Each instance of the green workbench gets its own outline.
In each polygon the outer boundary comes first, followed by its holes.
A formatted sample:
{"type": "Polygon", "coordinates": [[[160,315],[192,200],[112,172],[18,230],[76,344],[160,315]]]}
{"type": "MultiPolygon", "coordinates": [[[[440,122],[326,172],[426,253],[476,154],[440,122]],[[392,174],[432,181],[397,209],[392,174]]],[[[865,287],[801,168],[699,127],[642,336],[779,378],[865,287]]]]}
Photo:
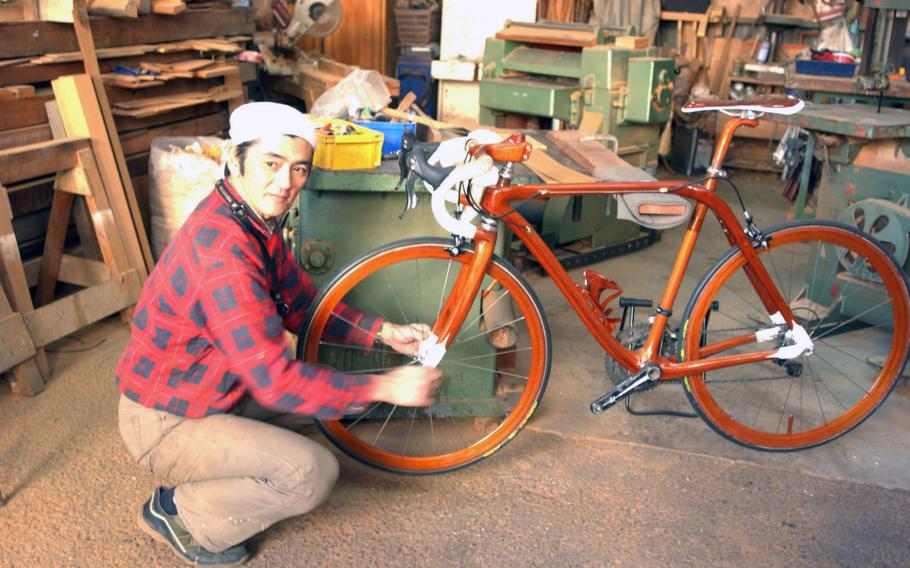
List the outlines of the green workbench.
{"type": "MultiPolygon", "coordinates": [[[[889,167],[883,163],[877,169],[881,174],[864,167],[863,175],[858,175],[857,168],[853,168],[854,161],[862,148],[872,141],[893,140],[902,144],[910,138],[910,111],[885,107],[878,111],[875,105],[855,104],[819,104],[808,105],[800,112],[794,115],[777,119],[800,127],[808,131],[807,146],[807,156],[815,156],[825,164],[824,182],[835,188],[839,187],[838,193],[847,193],[853,179],[862,180],[867,184],[882,183],[896,183],[896,180],[888,180],[889,167]],[[841,143],[830,149],[828,145],[819,143],[820,135],[832,135],[843,137],[841,143]]],[[[808,194],[812,160],[804,159],[796,203],[796,218],[812,217],[804,211],[808,194]]],[[[906,181],[906,174],[894,174],[900,176],[898,182],[906,181]]]]}

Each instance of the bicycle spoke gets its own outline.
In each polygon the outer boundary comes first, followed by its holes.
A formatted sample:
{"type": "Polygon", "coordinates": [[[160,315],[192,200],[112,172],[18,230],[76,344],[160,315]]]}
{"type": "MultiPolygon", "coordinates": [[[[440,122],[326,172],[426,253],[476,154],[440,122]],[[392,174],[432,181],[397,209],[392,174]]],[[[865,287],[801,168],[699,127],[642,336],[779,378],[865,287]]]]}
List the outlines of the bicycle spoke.
{"type": "MultiPolygon", "coordinates": [[[[475,323],[477,323],[484,314],[484,310],[482,308],[479,313],[470,323],[463,325],[459,334],[464,331],[471,328],[475,323]]],[[[487,311],[491,310],[492,308],[504,298],[508,296],[508,292],[499,296],[491,305],[487,307],[487,311]]],[[[457,343],[461,341],[459,341],[458,336],[456,336],[455,342],[457,343]]]]}
{"type": "Polygon", "coordinates": [[[320,345],[323,346],[355,350],[367,352],[372,352],[396,354],[411,358],[410,356],[403,354],[391,349],[385,349],[374,346],[370,347],[366,347],[349,344],[342,344],[326,341],[320,341],[320,345]]]}
{"type": "Polygon", "coordinates": [[[521,317],[505,323],[497,327],[497,328],[478,333],[470,337],[460,341],[455,342],[457,343],[466,343],[480,337],[488,335],[493,332],[498,330],[520,322],[524,320],[524,317],[521,317]]]}
{"type": "MultiPolygon", "coordinates": [[[[857,320],[863,316],[881,307],[892,303],[892,300],[887,300],[851,318],[840,324],[836,327],[832,329],[825,332],[825,333],[818,337],[819,340],[830,335],[835,331],[848,324],[853,322],[857,320]]],[[[873,327],[879,327],[885,324],[881,324],[878,326],[873,327]]]]}
{"type": "Polygon", "coordinates": [[[373,441],[373,445],[375,446],[385,429],[388,423],[398,406],[399,405],[395,404],[383,423],[383,424],[373,441]]]}
{"type": "Polygon", "coordinates": [[[495,369],[481,367],[473,365],[457,362],[452,361],[452,363],[462,367],[470,368],[483,371],[487,371],[497,373],[501,375],[513,377],[527,380],[529,377],[526,375],[519,375],[517,374],[495,369]]]}
{"type": "Polygon", "coordinates": [[[792,390],[794,380],[791,380],[787,390],[787,394],[781,409],[781,414],[778,422],[777,431],[779,434],[781,425],[783,421],[784,416],[786,413],[788,404],[792,390]]]}
{"type": "Polygon", "coordinates": [[[817,383],[820,382],[814,371],[810,366],[808,369],[813,380],[812,381],[813,387],[815,391],[817,401],[819,406],[819,410],[821,414],[824,424],[827,425],[828,423],[818,390],[817,383]]]}
{"type": "Polygon", "coordinates": [[[836,366],[831,363],[825,358],[815,353],[812,357],[825,363],[839,374],[845,378],[858,389],[865,394],[869,394],[869,391],[859,385],[850,377],[844,373],[836,366]]]}
{"type": "Polygon", "coordinates": [[[501,351],[497,350],[497,351],[486,354],[456,359],[446,359],[446,362],[451,363],[461,362],[471,360],[497,356],[522,352],[527,352],[531,351],[531,347],[526,347],[528,348],[514,349],[515,350],[501,351]]]}
{"type": "Polygon", "coordinates": [[[437,310],[437,318],[441,314],[443,302],[445,297],[445,293],[447,288],[448,283],[452,264],[452,260],[449,260],[446,271],[445,281],[444,282],[440,294],[439,306],[437,310]]]}

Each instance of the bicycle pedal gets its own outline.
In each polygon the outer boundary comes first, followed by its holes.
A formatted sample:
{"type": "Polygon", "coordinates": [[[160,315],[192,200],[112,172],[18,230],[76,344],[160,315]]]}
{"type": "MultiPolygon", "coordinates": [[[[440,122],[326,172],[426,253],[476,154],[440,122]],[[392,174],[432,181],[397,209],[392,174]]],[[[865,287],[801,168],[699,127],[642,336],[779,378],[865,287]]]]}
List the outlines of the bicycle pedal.
{"type": "Polygon", "coordinates": [[[660,376],[660,369],[652,365],[647,365],[611,390],[591,403],[590,408],[591,412],[597,415],[610,408],[627,396],[649,382],[658,380],[660,376]]]}

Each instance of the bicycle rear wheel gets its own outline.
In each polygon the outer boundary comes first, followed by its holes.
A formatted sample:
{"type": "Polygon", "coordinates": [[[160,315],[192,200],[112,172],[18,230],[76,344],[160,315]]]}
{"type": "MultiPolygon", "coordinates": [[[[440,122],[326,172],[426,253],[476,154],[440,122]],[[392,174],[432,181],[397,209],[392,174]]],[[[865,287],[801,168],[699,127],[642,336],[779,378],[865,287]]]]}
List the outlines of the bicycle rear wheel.
{"type": "MultiPolygon", "coordinates": [[[[867,235],[847,226],[821,221],[789,223],[767,231],[769,247],[756,252],[799,322],[813,339],[814,350],[791,360],[772,359],[687,377],[684,384],[687,397],[704,420],[720,434],[740,444],[759,449],[777,451],[805,449],[831,441],[860,424],[886,399],[904,369],[910,344],[910,301],[906,277],[881,245],[867,235]]],[[[695,291],[684,316],[680,360],[708,358],[711,345],[772,327],[771,320],[742,268],[745,260],[739,249],[732,249],[709,271],[695,291]],[[718,310],[711,310],[717,300],[718,310]]],[[[770,341],[740,345],[717,355],[749,353],[785,345],[782,333],[770,341]]]]}
{"type": "MultiPolygon", "coordinates": [[[[493,258],[467,319],[439,366],[443,374],[435,405],[420,408],[400,407],[385,403],[373,403],[363,414],[336,421],[317,421],[324,434],[345,453],[365,464],[396,473],[429,474],[454,470],[489,456],[510,440],[528,421],[544,392],[550,368],[551,348],[549,331],[542,308],[532,288],[516,270],[498,257],[493,258]]],[[[327,338],[326,329],[338,330],[338,326],[351,325],[331,315],[341,303],[396,323],[434,323],[450,292],[460,268],[471,263],[473,248],[454,256],[450,253],[451,241],[440,239],[415,239],[390,244],[370,252],[346,266],[313,303],[298,346],[298,357],[353,373],[379,373],[401,365],[414,364],[414,360],[377,343],[371,347],[338,345],[327,338]]]]}

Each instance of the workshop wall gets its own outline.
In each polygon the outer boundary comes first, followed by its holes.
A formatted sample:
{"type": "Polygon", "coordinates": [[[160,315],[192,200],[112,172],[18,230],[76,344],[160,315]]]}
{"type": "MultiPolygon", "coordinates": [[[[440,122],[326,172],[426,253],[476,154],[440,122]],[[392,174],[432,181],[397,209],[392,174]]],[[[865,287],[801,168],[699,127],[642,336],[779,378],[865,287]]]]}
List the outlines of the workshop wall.
{"type": "Polygon", "coordinates": [[[321,39],[305,37],[298,43],[305,52],[318,51],[331,58],[346,64],[358,66],[365,69],[375,69],[386,75],[393,74],[396,56],[394,47],[397,42],[393,12],[394,0],[382,0],[366,2],[359,0],[341,0],[343,15],[340,26],[329,37],[321,39]]]}

